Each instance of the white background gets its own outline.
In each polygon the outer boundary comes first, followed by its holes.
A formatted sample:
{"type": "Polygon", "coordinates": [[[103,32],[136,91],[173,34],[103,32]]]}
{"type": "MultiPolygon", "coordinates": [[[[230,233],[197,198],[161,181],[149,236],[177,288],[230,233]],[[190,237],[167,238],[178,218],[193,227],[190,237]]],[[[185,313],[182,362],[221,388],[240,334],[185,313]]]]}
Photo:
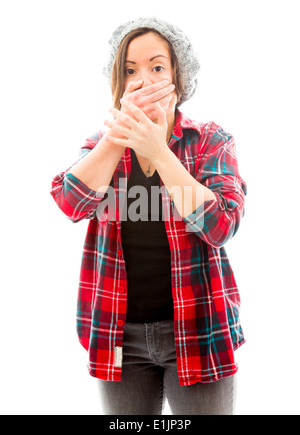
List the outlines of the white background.
{"type": "Polygon", "coordinates": [[[242,296],[242,321],[248,341],[236,354],[240,368],[237,414],[299,414],[299,358],[299,187],[299,20],[298,1],[254,0],[141,1],[63,0],[1,0],[0,14],[1,66],[0,72],[1,136],[1,300],[0,413],[5,414],[98,414],[100,410],[96,381],[87,374],[87,354],[78,342],[75,329],[76,298],[83,244],[88,221],[72,224],[59,210],[49,193],[52,178],[75,161],[85,138],[102,128],[111,103],[109,87],[102,74],[108,40],[115,27],[125,21],[143,16],[154,15],[180,26],[191,39],[198,53],[201,65],[200,81],[197,94],[180,108],[186,115],[203,122],[214,121],[235,136],[241,174],[248,184],[246,214],[236,237],[227,244],[227,250],[242,296]]]}

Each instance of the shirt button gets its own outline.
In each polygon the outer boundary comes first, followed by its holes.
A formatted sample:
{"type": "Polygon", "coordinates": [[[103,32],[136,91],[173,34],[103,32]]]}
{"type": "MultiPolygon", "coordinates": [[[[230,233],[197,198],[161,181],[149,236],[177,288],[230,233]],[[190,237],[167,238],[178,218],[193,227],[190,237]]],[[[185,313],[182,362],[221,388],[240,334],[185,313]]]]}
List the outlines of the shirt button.
{"type": "Polygon", "coordinates": [[[124,287],[120,286],[118,289],[119,293],[124,293],[125,290],[124,287]]]}
{"type": "Polygon", "coordinates": [[[122,255],[122,251],[120,250],[118,250],[118,256],[121,257],[122,255]]]}
{"type": "Polygon", "coordinates": [[[117,326],[120,327],[122,327],[124,323],[122,320],[118,320],[117,322],[117,326]]]}

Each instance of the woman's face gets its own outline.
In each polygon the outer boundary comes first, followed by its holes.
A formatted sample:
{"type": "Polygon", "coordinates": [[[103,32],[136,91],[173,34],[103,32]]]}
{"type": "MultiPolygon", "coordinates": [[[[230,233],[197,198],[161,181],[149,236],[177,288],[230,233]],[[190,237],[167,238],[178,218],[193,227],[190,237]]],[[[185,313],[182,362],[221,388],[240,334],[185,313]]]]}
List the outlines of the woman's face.
{"type": "MultiPolygon", "coordinates": [[[[140,36],[131,41],[128,47],[125,65],[125,90],[131,80],[135,81],[143,79],[143,87],[150,85],[163,80],[169,80],[170,83],[173,83],[173,70],[170,56],[168,43],[158,35],[152,32],[140,36]]],[[[176,89],[172,92],[176,95],[176,89]]],[[[175,108],[176,103],[175,101],[174,108],[175,108]]]]}

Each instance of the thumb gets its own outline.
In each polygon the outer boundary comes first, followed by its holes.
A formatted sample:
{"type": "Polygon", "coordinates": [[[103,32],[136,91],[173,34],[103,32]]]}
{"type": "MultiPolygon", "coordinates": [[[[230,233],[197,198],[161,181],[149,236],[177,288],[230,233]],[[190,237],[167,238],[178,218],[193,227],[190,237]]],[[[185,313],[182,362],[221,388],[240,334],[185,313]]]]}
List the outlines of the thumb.
{"type": "Polygon", "coordinates": [[[166,113],[161,106],[159,102],[157,102],[156,105],[157,121],[158,124],[162,126],[165,126],[166,122],[167,122],[166,113]]]}

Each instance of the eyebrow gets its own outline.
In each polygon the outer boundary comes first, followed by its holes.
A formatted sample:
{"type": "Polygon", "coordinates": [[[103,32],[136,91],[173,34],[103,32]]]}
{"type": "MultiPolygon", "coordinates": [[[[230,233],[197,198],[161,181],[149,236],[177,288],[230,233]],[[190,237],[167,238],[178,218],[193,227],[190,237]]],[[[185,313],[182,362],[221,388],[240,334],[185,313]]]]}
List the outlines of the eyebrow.
{"type": "MultiPolygon", "coordinates": [[[[162,55],[157,55],[153,57],[148,61],[151,62],[155,59],[159,57],[163,57],[167,59],[168,59],[166,56],[162,55]]],[[[127,63],[130,63],[135,64],[137,63],[129,60],[124,61],[127,63]]]]}

